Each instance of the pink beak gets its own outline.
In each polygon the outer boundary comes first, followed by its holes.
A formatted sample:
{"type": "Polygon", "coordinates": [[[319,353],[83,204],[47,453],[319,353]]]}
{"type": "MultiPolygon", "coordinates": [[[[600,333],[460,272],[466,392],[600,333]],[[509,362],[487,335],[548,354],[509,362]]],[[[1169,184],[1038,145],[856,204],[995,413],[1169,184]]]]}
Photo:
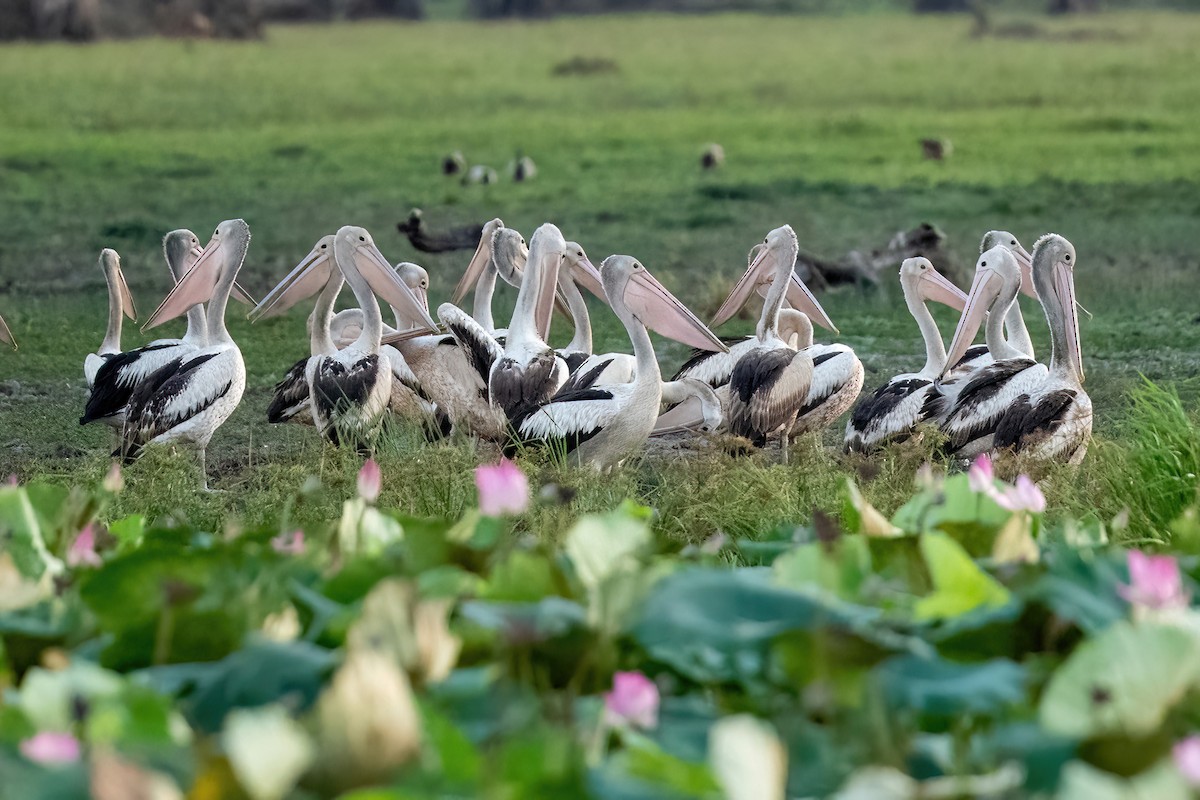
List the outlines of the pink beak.
{"type": "Polygon", "coordinates": [[[696,348],[710,351],[727,352],[729,348],[685,306],[645,269],[632,274],[626,286],[624,299],[627,306],[646,327],[668,338],[696,348]]]}
{"type": "Polygon", "coordinates": [[[224,249],[227,245],[223,239],[209,242],[200,257],[162,301],[152,316],[142,327],[143,331],[153,328],[185,313],[194,306],[207,301],[211,298],[219,279],[221,268],[224,264],[224,249]]]}
{"type": "Polygon", "coordinates": [[[458,304],[475,285],[491,261],[492,255],[492,238],[497,230],[504,227],[502,220],[494,219],[485,225],[479,242],[466,270],[454,289],[451,299],[451,303],[458,304]]]}
{"type": "Polygon", "coordinates": [[[920,280],[920,292],[922,299],[940,303],[962,312],[968,300],[968,295],[934,269],[927,269],[922,274],[920,280]]]}
{"type": "Polygon", "coordinates": [[[326,248],[321,250],[319,244],[248,314],[249,318],[253,321],[281,314],[302,300],[312,296],[320,291],[328,281],[333,269],[332,250],[333,237],[329,235],[326,248]]]}
{"type": "Polygon", "coordinates": [[[6,322],[0,316],[0,341],[11,345],[15,351],[18,347],[16,340],[6,322]]]}
{"type": "Polygon", "coordinates": [[[971,346],[988,310],[1003,288],[1004,282],[1002,276],[993,269],[985,267],[977,270],[964,310],[957,326],[951,345],[948,350],[945,368],[947,370],[957,363],[971,346]]]}

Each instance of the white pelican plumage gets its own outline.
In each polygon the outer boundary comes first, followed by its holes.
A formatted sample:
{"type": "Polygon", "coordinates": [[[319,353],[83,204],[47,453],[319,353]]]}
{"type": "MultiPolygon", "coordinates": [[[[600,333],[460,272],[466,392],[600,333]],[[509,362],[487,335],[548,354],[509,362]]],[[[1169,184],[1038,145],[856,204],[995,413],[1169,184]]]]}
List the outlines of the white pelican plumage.
{"type": "Polygon", "coordinates": [[[225,328],[225,310],[250,242],[250,229],[242,219],[222,221],[194,265],[166,297],[142,329],[149,329],[180,315],[200,303],[209,302],[206,313],[207,343],[195,351],[182,352],[139,384],[130,399],[123,434],[121,454],[127,464],[136,458],[147,443],[185,442],[197,448],[203,490],[208,490],[205,466],[206,449],[214,433],[235,410],[245,389],[245,365],[240,351],[225,328]]]}
{"type": "Polygon", "coordinates": [[[1047,374],[1047,368],[1014,347],[1004,336],[1003,327],[1009,307],[1014,303],[1021,286],[1020,267],[1014,254],[1006,246],[996,246],[981,255],[966,306],[947,354],[947,365],[957,364],[970,345],[986,314],[985,339],[993,362],[961,378],[940,384],[936,410],[941,428],[948,438],[946,450],[960,458],[970,458],[991,449],[997,423],[1016,399],[1041,384],[1047,374]]]}
{"type": "MultiPolygon", "coordinates": [[[[109,356],[99,366],[91,382],[91,390],[80,425],[99,420],[118,428],[123,427],[127,405],[136,388],[153,373],[185,354],[194,352],[207,344],[208,334],[204,306],[198,303],[187,311],[187,327],[183,339],[159,339],[141,347],[109,356]]],[[[175,285],[191,270],[202,254],[199,240],[191,230],[179,229],[166,234],[163,241],[163,252],[175,285]]]]}
{"type": "Polygon", "coordinates": [[[1092,430],[1092,405],[1089,397],[1083,389],[1084,373],[1078,327],[1073,272],[1077,260],[1074,248],[1064,237],[1048,233],[1035,243],[1032,259],[1033,279],[1043,306],[1051,333],[1051,359],[1048,373],[1042,381],[1015,400],[998,423],[994,443],[996,449],[1010,448],[1041,460],[1063,460],[1072,465],[1080,464],[1086,453],[1092,430]]]}
{"type": "MultiPolygon", "coordinates": [[[[361,308],[347,308],[334,314],[330,322],[330,335],[335,345],[340,349],[346,347],[361,335],[365,318],[361,308]]],[[[394,270],[401,281],[406,284],[428,314],[428,299],[429,277],[427,271],[419,265],[412,262],[400,262],[395,265],[394,270]]],[[[392,332],[387,330],[388,326],[385,325],[385,332],[392,332]]]]}
{"type": "Polygon", "coordinates": [[[2,317],[0,317],[0,341],[10,345],[15,350],[18,348],[17,343],[9,327],[2,317]]]}
{"type": "Polygon", "coordinates": [[[651,436],[661,436],[687,432],[710,433],[715,432],[723,422],[724,416],[723,403],[710,385],[696,378],[685,378],[661,383],[661,401],[670,407],[658,416],[651,436]]]}
{"type": "Polygon", "coordinates": [[[612,255],[603,262],[600,271],[608,302],[630,337],[637,362],[635,381],[561,393],[541,407],[529,407],[512,420],[516,441],[509,445],[510,452],[522,443],[539,442],[566,453],[573,462],[607,471],[641,448],[656,425],[662,394],[661,374],[646,324],[652,320],[655,328],[678,340],[694,341],[700,336],[716,349],[724,348],[719,339],[632,256],[612,255]]]}
{"type": "Polygon", "coordinates": [[[121,269],[119,254],[114,250],[106,248],[100,253],[99,264],[104,272],[108,291],[108,322],[105,336],[99,348],[93,353],[87,355],[84,362],[84,373],[89,389],[93,386],[100,367],[111,357],[121,352],[120,346],[123,317],[127,316],[132,320],[136,320],[137,314],[135,305],[121,269]]]}
{"type": "Polygon", "coordinates": [[[594,385],[626,383],[635,379],[636,359],[632,354],[614,352],[594,354],[591,324],[586,302],[578,286],[583,286],[607,303],[601,276],[578,243],[568,240],[563,263],[559,273],[559,288],[574,326],[573,338],[567,346],[558,350],[568,367],[569,375],[560,392],[586,388],[594,385]]]}
{"type": "Polygon", "coordinates": [[[909,435],[917,425],[932,418],[936,407],[929,399],[937,394],[936,382],[946,368],[946,350],[936,323],[927,306],[930,301],[942,303],[962,312],[968,296],[938,272],[927,258],[916,257],[904,260],[899,273],[905,302],[921,333],[926,353],[925,365],[917,372],[897,375],[858,402],[846,426],[845,447],[847,451],[868,452],[888,441],[894,441],[909,435]]]}

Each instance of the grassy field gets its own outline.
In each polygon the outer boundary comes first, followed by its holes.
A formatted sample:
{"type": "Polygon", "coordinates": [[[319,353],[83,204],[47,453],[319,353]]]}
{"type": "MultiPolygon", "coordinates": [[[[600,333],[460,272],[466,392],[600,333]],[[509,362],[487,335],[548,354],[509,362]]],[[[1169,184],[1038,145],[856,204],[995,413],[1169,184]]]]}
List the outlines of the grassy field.
{"type": "MultiPolygon", "coordinates": [[[[525,232],[550,219],[599,259],[613,251],[635,254],[702,314],[712,313],[754,243],[771,227],[790,222],[809,251],[836,256],[927,220],[946,230],[960,267],[968,268],[983,230],[1008,227],[1028,243],[1048,229],[1068,236],[1079,251],[1078,298],[1094,314],[1081,331],[1100,442],[1080,474],[1051,474],[1046,485],[1054,508],[1112,516],[1130,500],[1141,436],[1150,420],[1168,420],[1196,442],[1185,416],[1200,394],[1200,318],[1196,318],[1196,221],[1200,211],[1199,17],[1163,13],[1042,22],[1035,37],[973,39],[968,19],[897,16],[787,17],[738,15],[609,17],[529,23],[274,27],[264,42],[137,41],[88,46],[20,45],[0,47],[0,188],[0,309],[21,341],[20,352],[0,354],[0,472],[67,483],[98,479],[105,469],[109,431],[75,425],[85,397],[81,360],[103,337],[105,297],[96,255],[105,245],[118,249],[144,319],[168,286],[158,241],[168,229],[191,226],[204,240],[220,219],[244,216],[255,234],[241,282],[261,295],[321,236],[347,222],[367,226],[390,259],[415,259],[429,267],[438,300],[453,286],[467,254],[417,258],[393,225],[417,204],[435,227],[498,216],[525,232]],[[541,174],[528,185],[462,186],[439,175],[439,157],[453,149],[500,169],[519,147],[536,160],[541,174]],[[1131,416],[1129,394],[1141,375],[1176,386],[1183,404],[1131,416]],[[558,77],[554,67],[577,56],[611,59],[614,71],[558,77]],[[699,151],[710,140],[723,144],[729,162],[713,175],[698,170],[699,151]],[[955,153],[943,163],[922,160],[919,138],[949,137],[955,153]]],[[[203,525],[270,519],[315,472],[327,490],[296,499],[296,514],[327,520],[352,481],[357,462],[324,446],[308,430],[271,428],[263,418],[271,385],[306,348],[300,310],[281,321],[231,324],[246,357],[250,383],[241,407],[213,442],[209,464],[223,496],[196,496],[190,459],[154,454],[128,472],[130,487],[112,513],[182,514],[203,525]]],[[[551,465],[530,465],[539,479],[582,490],[573,508],[604,508],[629,495],[658,507],[660,528],[698,540],[718,529],[747,534],[836,505],[843,474],[859,474],[869,496],[890,513],[926,454],[896,451],[872,465],[849,464],[814,442],[786,469],[765,456],[735,460],[714,447],[686,459],[659,454],[599,482],[551,465]]],[[[383,455],[386,503],[418,513],[454,515],[473,500],[470,466],[491,455],[462,440],[420,449],[403,433],[383,455]]],[[[920,363],[918,334],[892,285],[877,291],[842,290],[822,300],[868,368],[868,387],[920,363]]],[[[600,348],[627,348],[615,321],[596,311],[600,348]]],[[[1161,534],[1162,521],[1147,512],[1131,520],[1137,536],[1161,534]]],[[[527,522],[532,529],[565,510],[548,504],[527,522]]],[[[662,346],[665,371],[682,361],[682,348],[662,346]]],[[[1044,325],[1030,306],[1035,342],[1046,351],[1044,325]]],[[[153,338],[127,331],[126,347],[153,338]]],[[[1177,456],[1167,470],[1189,474],[1177,456]]]]}

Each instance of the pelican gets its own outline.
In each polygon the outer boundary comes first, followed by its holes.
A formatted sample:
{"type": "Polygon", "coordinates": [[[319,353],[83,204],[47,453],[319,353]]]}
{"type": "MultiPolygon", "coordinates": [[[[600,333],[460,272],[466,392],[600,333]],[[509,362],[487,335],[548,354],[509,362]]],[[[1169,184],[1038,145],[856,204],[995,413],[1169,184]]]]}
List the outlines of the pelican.
{"type": "Polygon", "coordinates": [[[1032,276],[1051,331],[1051,353],[1049,369],[1045,379],[1017,398],[1004,414],[997,427],[993,446],[998,449],[1011,448],[1040,460],[1064,460],[1073,466],[1082,463],[1092,431],[1092,404],[1082,386],[1084,378],[1073,277],[1073,271],[1077,260],[1074,248],[1064,237],[1049,233],[1035,242],[1032,259],[1032,276]]]}
{"type": "Polygon", "coordinates": [[[904,260],[899,275],[906,305],[916,321],[925,345],[926,361],[920,372],[896,375],[869,396],[865,396],[858,402],[846,427],[845,446],[847,451],[868,452],[887,441],[906,437],[918,424],[929,419],[933,411],[928,399],[937,395],[935,383],[946,367],[946,350],[936,323],[927,306],[930,301],[942,303],[962,312],[968,296],[936,270],[927,258],[916,257],[904,260]]]}
{"type": "Polygon", "coordinates": [[[1013,346],[1003,335],[1003,326],[1009,307],[1014,303],[1021,285],[1020,267],[1014,254],[1007,247],[998,245],[983,253],[977,263],[976,273],[966,305],[947,355],[947,365],[957,364],[967,349],[987,314],[985,338],[993,362],[962,378],[940,384],[941,396],[936,402],[939,424],[948,438],[947,450],[960,457],[970,458],[991,449],[996,426],[1001,417],[1015,400],[1042,383],[1047,375],[1047,368],[1013,346]]]}
{"type": "Polygon", "coordinates": [[[197,350],[180,352],[168,363],[139,384],[130,399],[123,434],[121,454],[126,463],[133,462],[147,443],[187,442],[197,448],[202,488],[208,492],[205,464],[207,447],[215,431],[235,410],[244,391],[246,374],[241,353],[225,328],[225,310],[250,243],[250,229],[242,218],[221,222],[195,264],[164,299],[143,329],[150,329],[180,315],[202,302],[209,302],[205,317],[208,341],[197,350]]]}
{"type": "MultiPolygon", "coordinates": [[[[109,356],[98,368],[91,382],[91,390],[80,425],[100,420],[119,429],[124,425],[126,408],[135,389],[153,373],[185,354],[193,353],[207,344],[207,324],[203,305],[198,304],[187,310],[187,327],[183,339],[160,339],[138,348],[109,356]]],[[[167,234],[163,241],[164,256],[176,284],[192,269],[202,254],[198,238],[191,230],[179,229],[167,234]]]]}
{"type": "Polygon", "coordinates": [[[802,304],[827,320],[817,301],[795,275],[793,269],[798,249],[797,238],[792,228],[786,225],[769,232],[760,251],[718,312],[716,323],[728,319],[745,303],[757,283],[765,282],[765,274],[770,270],[773,275],[756,331],[756,345],[737,361],[730,376],[727,420],[732,433],[749,438],[756,446],[763,446],[770,437],[779,436],[785,460],[788,442],[800,416],[809,407],[808,398],[813,387],[814,361],[809,349],[795,350],[778,335],[779,314],[790,286],[798,286],[803,293],[802,304]]]}
{"type": "Polygon", "coordinates": [[[15,351],[17,348],[17,343],[9,327],[2,317],[0,317],[0,342],[10,344],[15,351]]]}
{"type": "Polygon", "coordinates": [[[577,242],[568,241],[562,267],[559,273],[559,288],[574,326],[573,338],[567,347],[557,350],[566,363],[570,374],[561,391],[581,389],[600,384],[626,383],[633,380],[637,358],[627,353],[593,354],[592,332],[587,304],[579,288],[580,283],[594,294],[607,302],[600,274],[577,242]]]}
{"type": "MultiPolygon", "coordinates": [[[[574,463],[602,470],[611,469],[642,447],[655,426],[662,396],[661,374],[646,324],[653,319],[656,330],[669,331],[672,338],[690,340],[701,337],[716,349],[724,348],[719,339],[710,331],[632,256],[614,255],[604,260],[600,270],[603,285],[609,304],[629,335],[637,362],[635,381],[561,393],[544,406],[527,408],[512,420],[516,441],[547,443],[568,455],[574,463]]],[[[511,452],[519,445],[511,442],[508,448],[511,452]]]]}
{"type": "Polygon", "coordinates": [[[99,264],[104,272],[108,289],[108,324],[105,336],[96,352],[87,355],[84,362],[84,373],[89,389],[94,385],[98,370],[111,357],[121,352],[120,345],[123,317],[127,316],[132,320],[136,320],[137,314],[135,305],[121,269],[119,254],[114,250],[106,248],[100,253],[99,264]]]}
{"type": "MultiPolygon", "coordinates": [[[[330,336],[339,349],[346,347],[360,336],[363,328],[364,318],[362,308],[348,308],[334,314],[330,322],[330,336]]],[[[410,262],[400,262],[395,265],[394,270],[401,281],[407,285],[423,308],[428,312],[428,299],[429,277],[428,272],[420,265],[410,262]]]]}
{"type": "MultiPolygon", "coordinates": [[[[1015,257],[1021,273],[1020,293],[1037,300],[1031,272],[1031,256],[1011,232],[1000,230],[992,230],[987,232],[981,240],[980,255],[996,246],[1003,246],[1010,250],[1015,257]]],[[[1032,359],[1035,355],[1032,341],[1021,310],[1019,302],[1014,302],[1005,316],[1004,323],[1005,336],[1012,347],[1032,359]]],[[[951,365],[949,376],[953,378],[963,378],[978,369],[992,363],[993,359],[987,347],[983,345],[970,347],[955,364],[951,365]]]]}
{"type": "Polygon", "coordinates": [[[664,382],[661,388],[662,403],[669,405],[669,409],[658,416],[651,436],[661,436],[685,432],[711,433],[717,431],[723,420],[724,412],[722,403],[716,392],[706,383],[696,378],[685,378],[679,380],[664,382]]]}
{"type": "Polygon", "coordinates": [[[428,331],[436,327],[414,293],[404,284],[383,257],[365,229],[345,225],[334,237],[324,237],[256,310],[258,317],[277,307],[281,311],[323,284],[311,324],[311,356],[307,361],[304,374],[309,390],[309,410],[315,424],[335,445],[348,438],[361,450],[365,450],[393,394],[393,362],[386,354],[381,359],[380,342],[384,327],[375,292],[423,322],[428,331]],[[344,281],[350,284],[363,315],[363,327],[357,340],[339,351],[329,333],[332,305],[344,281]]]}

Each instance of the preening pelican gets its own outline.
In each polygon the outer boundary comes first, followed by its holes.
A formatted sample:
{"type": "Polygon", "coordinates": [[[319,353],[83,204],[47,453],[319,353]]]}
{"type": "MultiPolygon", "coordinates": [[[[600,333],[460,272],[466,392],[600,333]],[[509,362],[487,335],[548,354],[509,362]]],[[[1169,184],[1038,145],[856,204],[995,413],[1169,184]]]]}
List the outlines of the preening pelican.
{"type": "Polygon", "coordinates": [[[967,299],[966,294],[939,273],[928,259],[918,257],[905,259],[900,270],[900,281],[907,307],[916,321],[924,342],[927,361],[919,372],[896,375],[869,396],[865,396],[858,402],[846,427],[845,446],[847,451],[868,452],[888,441],[894,441],[909,435],[918,424],[931,419],[937,407],[928,401],[938,393],[935,383],[946,367],[946,350],[936,323],[926,304],[931,301],[942,303],[962,312],[967,299]]]}
{"type": "Polygon", "coordinates": [[[1003,335],[1003,326],[1009,307],[1014,303],[1021,285],[1021,273],[1016,257],[1006,246],[996,246],[981,255],[968,299],[947,355],[947,365],[957,364],[970,345],[986,314],[985,339],[993,362],[963,378],[940,384],[937,411],[941,427],[948,438],[946,449],[958,457],[971,458],[992,448],[996,426],[1002,416],[1018,397],[1029,392],[1047,378],[1047,368],[1014,347],[1003,335]]]}
{"type": "MultiPolygon", "coordinates": [[[[91,390],[80,425],[99,420],[118,428],[124,425],[126,408],[135,389],[151,375],[183,355],[195,352],[207,344],[207,324],[203,305],[198,304],[187,310],[187,327],[183,339],[159,339],[139,348],[112,355],[100,364],[91,382],[91,390]]],[[[163,241],[164,256],[176,285],[192,269],[203,253],[195,234],[189,230],[179,229],[167,234],[163,241]]]]}
{"type": "Polygon", "coordinates": [[[1090,399],[1082,387],[1084,378],[1073,277],[1073,271],[1077,260],[1074,248],[1064,237],[1048,233],[1035,243],[1032,259],[1033,279],[1051,331],[1051,357],[1048,375],[1026,394],[1019,396],[1004,414],[997,426],[994,445],[998,449],[1008,448],[1027,453],[1040,460],[1064,460],[1073,466],[1081,463],[1086,453],[1092,430],[1092,407],[1090,399]]]}
{"type": "Polygon", "coordinates": [[[245,387],[245,368],[241,353],[228,333],[223,316],[250,241],[250,229],[241,218],[221,222],[193,267],[175,286],[144,326],[147,330],[180,315],[202,302],[209,302],[206,314],[207,343],[196,351],[182,352],[139,384],[130,399],[123,432],[122,457],[128,463],[135,459],[147,443],[185,442],[197,448],[203,490],[208,490],[205,462],[207,446],[216,430],[237,408],[245,387]]]}
{"type": "Polygon", "coordinates": [[[722,403],[716,392],[706,383],[696,378],[685,378],[663,383],[661,389],[661,401],[670,408],[658,416],[651,436],[661,436],[687,432],[710,433],[716,431],[723,422],[724,412],[722,403]]]}
{"type": "Polygon", "coordinates": [[[17,343],[9,327],[2,317],[0,317],[0,342],[10,344],[15,351],[17,348],[17,343]]]}
{"type": "Polygon", "coordinates": [[[121,269],[119,254],[114,250],[106,248],[100,254],[99,263],[105,275],[108,292],[108,322],[105,336],[96,352],[87,355],[84,364],[84,373],[89,389],[93,386],[99,369],[109,358],[121,352],[120,346],[123,316],[127,316],[132,320],[136,320],[137,314],[134,302],[121,269]]]}
{"type": "Polygon", "coordinates": [[[710,331],[633,257],[614,254],[603,262],[600,271],[608,302],[628,332],[636,359],[636,376],[633,382],[560,393],[550,402],[539,407],[529,407],[513,419],[513,426],[518,442],[541,442],[568,454],[573,462],[605,470],[615,466],[643,446],[657,421],[662,394],[661,374],[646,324],[653,319],[655,329],[668,332],[672,339],[694,341],[700,336],[716,349],[724,346],[710,331]]]}

